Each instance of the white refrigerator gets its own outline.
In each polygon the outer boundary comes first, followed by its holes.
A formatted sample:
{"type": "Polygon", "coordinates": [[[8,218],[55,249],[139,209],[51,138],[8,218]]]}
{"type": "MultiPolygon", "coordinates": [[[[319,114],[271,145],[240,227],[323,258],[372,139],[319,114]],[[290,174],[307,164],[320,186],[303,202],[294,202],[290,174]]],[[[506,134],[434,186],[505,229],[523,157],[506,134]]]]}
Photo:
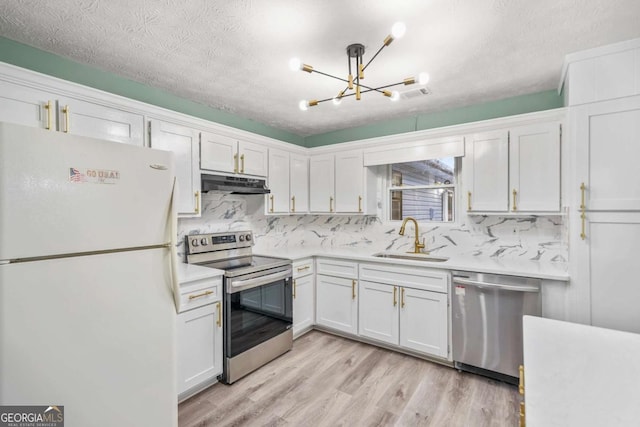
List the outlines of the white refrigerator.
{"type": "Polygon", "coordinates": [[[177,426],[175,307],[175,281],[172,260],[174,255],[175,217],[172,206],[174,180],[173,155],[168,152],[8,124],[0,123],[0,405],[64,405],[65,426],[177,426]]]}

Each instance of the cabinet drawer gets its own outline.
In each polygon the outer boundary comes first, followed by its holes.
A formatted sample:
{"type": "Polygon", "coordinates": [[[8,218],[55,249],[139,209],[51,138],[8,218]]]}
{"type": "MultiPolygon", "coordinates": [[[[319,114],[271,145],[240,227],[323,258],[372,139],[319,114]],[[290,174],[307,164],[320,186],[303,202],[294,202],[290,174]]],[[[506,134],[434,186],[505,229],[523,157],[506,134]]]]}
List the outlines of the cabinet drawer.
{"type": "Polygon", "coordinates": [[[293,269],[293,278],[303,277],[314,273],[314,264],[312,258],[306,259],[294,262],[292,267],[293,269]]]}
{"type": "Polygon", "coordinates": [[[179,312],[183,312],[198,307],[218,301],[221,299],[222,284],[222,277],[210,278],[180,284],[180,295],[179,312]]]}
{"type": "Polygon", "coordinates": [[[359,275],[360,279],[375,282],[438,292],[447,293],[449,273],[444,271],[429,269],[407,267],[390,264],[360,264],[359,275]]]}
{"type": "Polygon", "coordinates": [[[319,259],[317,262],[317,274],[341,277],[353,279],[358,279],[358,263],[331,259],[319,259]]]}

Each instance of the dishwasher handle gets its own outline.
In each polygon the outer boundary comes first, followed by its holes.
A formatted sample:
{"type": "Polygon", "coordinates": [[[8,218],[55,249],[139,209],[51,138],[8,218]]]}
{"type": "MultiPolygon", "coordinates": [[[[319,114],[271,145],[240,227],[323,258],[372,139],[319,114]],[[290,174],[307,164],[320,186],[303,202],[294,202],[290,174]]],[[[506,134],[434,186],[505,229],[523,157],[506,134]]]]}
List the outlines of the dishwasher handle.
{"type": "Polygon", "coordinates": [[[467,279],[454,276],[453,279],[453,283],[456,284],[468,285],[475,286],[483,288],[491,288],[511,291],[524,292],[539,292],[539,288],[536,286],[517,286],[485,282],[467,279]]]}

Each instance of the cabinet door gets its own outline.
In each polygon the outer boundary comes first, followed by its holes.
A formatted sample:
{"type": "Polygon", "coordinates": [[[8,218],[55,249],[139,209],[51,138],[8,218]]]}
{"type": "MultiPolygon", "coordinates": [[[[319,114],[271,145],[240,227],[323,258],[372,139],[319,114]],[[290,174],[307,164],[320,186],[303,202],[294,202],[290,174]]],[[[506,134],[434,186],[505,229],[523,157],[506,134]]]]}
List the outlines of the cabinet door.
{"type": "Polygon", "coordinates": [[[200,143],[200,168],[204,170],[217,171],[231,173],[237,172],[237,140],[226,136],[214,134],[202,131],[200,143]]]}
{"type": "Polygon", "coordinates": [[[198,133],[193,129],[157,120],[150,120],[151,132],[151,147],[172,152],[175,157],[175,169],[178,190],[177,209],[178,214],[184,216],[200,216],[200,176],[198,168],[198,133]]]}
{"type": "Polygon", "coordinates": [[[362,213],[363,209],[364,185],[364,171],[362,151],[358,150],[336,154],[335,159],[335,197],[335,212],[358,213],[362,213]]]}
{"type": "Polygon", "coordinates": [[[267,177],[268,152],[267,148],[261,145],[245,141],[239,141],[238,145],[239,165],[239,173],[243,174],[267,177]]]}
{"type": "Polygon", "coordinates": [[[314,275],[308,275],[306,276],[293,279],[293,331],[294,335],[311,327],[314,323],[314,275]]]}
{"type": "Polygon", "coordinates": [[[0,80],[0,121],[10,123],[33,127],[56,130],[56,109],[55,96],[50,93],[11,83],[0,80]]]}
{"type": "Polygon", "coordinates": [[[215,303],[178,314],[177,318],[178,394],[182,393],[222,373],[222,336],[220,303],[215,303]]]}
{"type": "Polygon", "coordinates": [[[465,155],[463,159],[464,185],[468,193],[463,196],[467,199],[466,207],[467,211],[488,212],[494,211],[499,212],[508,211],[508,165],[509,157],[508,132],[505,130],[472,135],[465,138],[465,155]]]}
{"type": "Polygon", "coordinates": [[[357,280],[318,275],[317,278],[317,297],[316,316],[317,324],[331,328],[340,331],[352,334],[357,334],[358,330],[357,325],[358,301],[357,296],[357,280]]]}
{"type": "Polygon", "coordinates": [[[447,294],[439,293],[408,288],[402,288],[400,298],[400,345],[413,350],[444,358],[448,356],[448,337],[447,294]]]}
{"type": "Polygon", "coordinates": [[[511,211],[537,211],[558,212],[560,208],[560,128],[558,123],[547,123],[511,129],[509,137],[509,175],[511,203],[509,205],[511,211]]]}
{"type": "Polygon", "coordinates": [[[395,286],[364,281],[359,281],[359,302],[360,308],[358,321],[359,335],[378,340],[389,344],[398,345],[399,341],[399,318],[398,314],[399,288],[395,286]]]}
{"type": "Polygon", "coordinates": [[[266,195],[267,199],[266,207],[268,213],[289,213],[289,183],[290,185],[289,153],[281,150],[274,149],[270,149],[268,155],[269,161],[268,170],[269,174],[268,181],[271,193],[266,195]]]}
{"type": "Polygon", "coordinates": [[[142,115],[132,113],[101,105],[70,98],[59,98],[58,103],[59,131],[84,136],[140,146],[144,146],[144,120],[142,115]]]}
{"type": "Polygon", "coordinates": [[[640,210],[640,176],[637,172],[637,160],[640,156],[640,95],[619,100],[602,102],[572,109],[572,123],[575,134],[577,183],[575,190],[577,195],[576,206],[580,204],[580,192],[577,187],[584,181],[585,187],[586,210],[640,210]]]}
{"type": "Polygon", "coordinates": [[[334,155],[324,155],[322,156],[314,156],[310,158],[309,192],[310,204],[309,208],[311,212],[335,212],[334,183],[335,183],[334,168],[334,155]]]}
{"type": "Polygon", "coordinates": [[[290,183],[291,213],[306,213],[309,209],[309,157],[295,154],[290,154],[290,183]]]}

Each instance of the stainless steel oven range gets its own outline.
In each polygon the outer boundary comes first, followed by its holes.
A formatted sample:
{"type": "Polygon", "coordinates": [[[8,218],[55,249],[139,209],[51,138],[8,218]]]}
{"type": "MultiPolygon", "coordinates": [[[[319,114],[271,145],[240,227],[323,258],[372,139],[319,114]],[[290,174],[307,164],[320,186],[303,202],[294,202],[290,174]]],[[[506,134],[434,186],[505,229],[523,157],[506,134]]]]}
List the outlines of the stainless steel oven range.
{"type": "Polygon", "coordinates": [[[224,363],[221,381],[230,384],[291,349],[293,337],[292,332],[292,261],[285,259],[252,255],[253,237],[251,231],[240,231],[186,236],[187,262],[224,270],[223,293],[223,339],[224,363]]]}

